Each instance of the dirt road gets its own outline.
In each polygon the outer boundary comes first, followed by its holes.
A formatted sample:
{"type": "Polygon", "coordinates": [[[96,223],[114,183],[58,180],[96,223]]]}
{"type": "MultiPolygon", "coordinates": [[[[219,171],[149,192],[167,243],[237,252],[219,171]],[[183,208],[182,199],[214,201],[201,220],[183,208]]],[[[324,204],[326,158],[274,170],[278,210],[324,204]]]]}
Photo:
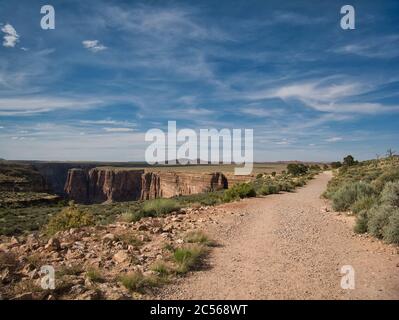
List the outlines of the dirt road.
{"type": "Polygon", "coordinates": [[[164,299],[399,299],[399,256],[397,247],[387,245],[368,236],[360,236],[353,233],[351,225],[353,221],[330,211],[325,211],[326,202],[320,196],[331,177],[331,173],[322,173],[309,183],[306,187],[298,189],[296,193],[287,193],[242,201],[237,203],[228,204],[223,207],[236,213],[220,217],[218,221],[206,227],[205,231],[221,244],[212,251],[208,261],[209,267],[201,271],[194,272],[176,283],[161,290],[157,298],[164,299]],[[355,273],[355,289],[341,289],[341,268],[345,265],[351,265],[355,273]]]}

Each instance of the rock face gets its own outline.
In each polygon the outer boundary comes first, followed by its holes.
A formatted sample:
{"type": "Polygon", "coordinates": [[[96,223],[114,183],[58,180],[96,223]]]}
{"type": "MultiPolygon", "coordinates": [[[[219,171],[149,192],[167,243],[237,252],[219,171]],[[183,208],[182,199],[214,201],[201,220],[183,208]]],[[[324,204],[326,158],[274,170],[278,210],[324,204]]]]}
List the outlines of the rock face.
{"type": "Polygon", "coordinates": [[[79,203],[100,203],[108,201],[128,201],[152,199],[162,197],[167,198],[180,195],[186,195],[199,193],[227,188],[228,184],[226,177],[221,173],[208,173],[156,172],[145,172],[144,170],[136,169],[94,168],[88,171],[83,169],[73,169],[69,170],[64,190],[69,199],[73,200],[79,203]]]}
{"type": "Polygon", "coordinates": [[[88,171],[83,169],[69,169],[64,191],[68,196],[68,198],[80,203],[101,203],[107,201],[131,201],[140,199],[141,193],[141,177],[145,170],[118,169],[94,168],[88,171]]]}
{"type": "Polygon", "coordinates": [[[48,191],[48,187],[45,180],[37,170],[31,165],[11,162],[1,161],[0,164],[0,191],[19,192],[44,192],[48,191]]]}
{"type": "Polygon", "coordinates": [[[224,189],[228,186],[226,177],[221,173],[192,173],[170,172],[148,172],[142,175],[142,187],[141,199],[145,200],[157,198],[161,197],[165,198],[169,198],[174,196],[194,194],[224,189]]]}

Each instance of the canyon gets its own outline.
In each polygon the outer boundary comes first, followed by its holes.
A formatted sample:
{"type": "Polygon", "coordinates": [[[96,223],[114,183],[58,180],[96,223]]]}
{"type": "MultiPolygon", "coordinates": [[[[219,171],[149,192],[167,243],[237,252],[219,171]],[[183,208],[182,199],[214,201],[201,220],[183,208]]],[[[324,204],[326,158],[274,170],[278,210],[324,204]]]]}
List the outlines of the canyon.
{"type": "Polygon", "coordinates": [[[72,200],[81,204],[94,204],[108,202],[116,202],[146,200],[158,198],[169,198],[177,196],[195,194],[226,189],[236,183],[250,181],[254,176],[237,176],[218,166],[199,169],[195,166],[191,168],[186,166],[178,167],[173,166],[157,167],[151,167],[143,163],[110,163],[88,162],[59,162],[25,161],[2,161],[0,168],[0,188],[3,192],[5,197],[11,198],[24,206],[35,200],[40,202],[52,195],[56,199],[72,200]]]}

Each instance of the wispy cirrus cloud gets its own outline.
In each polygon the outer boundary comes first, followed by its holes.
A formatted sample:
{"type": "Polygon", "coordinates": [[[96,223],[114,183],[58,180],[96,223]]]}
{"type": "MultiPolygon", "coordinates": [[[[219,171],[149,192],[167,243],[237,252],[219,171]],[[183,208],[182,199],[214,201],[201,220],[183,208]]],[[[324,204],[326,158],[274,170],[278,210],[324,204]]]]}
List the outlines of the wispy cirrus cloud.
{"type": "Polygon", "coordinates": [[[338,53],[345,54],[351,54],[369,58],[387,59],[394,58],[399,56],[399,34],[394,34],[390,35],[386,35],[378,37],[373,37],[353,43],[343,45],[331,51],[338,53]]]}
{"type": "Polygon", "coordinates": [[[33,97],[9,98],[0,98],[0,116],[27,116],[54,111],[56,110],[67,109],[71,110],[86,109],[102,105],[104,101],[94,98],[85,98],[79,97],[71,98],[49,97],[33,97]]]}
{"type": "Polygon", "coordinates": [[[114,127],[107,127],[103,129],[107,132],[132,132],[136,130],[132,128],[121,127],[119,128],[114,127]]]}
{"type": "Polygon", "coordinates": [[[248,98],[252,100],[258,100],[275,98],[279,98],[283,100],[296,100],[300,101],[307,106],[320,112],[341,113],[373,114],[399,111],[399,105],[388,105],[378,102],[367,102],[359,100],[360,95],[373,91],[376,87],[357,82],[348,82],[337,80],[332,83],[324,79],[316,80],[284,85],[276,88],[255,92],[248,95],[248,98]]]}

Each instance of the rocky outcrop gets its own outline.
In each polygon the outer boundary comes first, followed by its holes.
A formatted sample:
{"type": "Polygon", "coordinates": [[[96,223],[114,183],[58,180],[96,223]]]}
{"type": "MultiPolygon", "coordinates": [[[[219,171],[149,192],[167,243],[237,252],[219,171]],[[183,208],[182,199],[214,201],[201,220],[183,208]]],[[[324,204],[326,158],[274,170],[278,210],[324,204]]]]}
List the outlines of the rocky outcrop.
{"type": "Polygon", "coordinates": [[[148,172],[142,175],[142,187],[141,199],[145,200],[157,198],[161,197],[168,198],[181,195],[187,195],[208,192],[227,188],[227,178],[221,173],[199,173],[165,172],[148,172]]]}
{"type": "Polygon", "coordinates": [[[161,197],[168,198],[175,196],[195,194],[227,188],[228,185],[226,177],[221,173],[205,173],[161,172],[163,171],[154,172],[137,169],[101,168],[94,168],[88,171],[83,169],[73,169],[69,170],[67,180],[65,186],[65,192],[69,199],[73,200],[79,203],[100,203],[108,201],[128,201],[153,199],[161,197]]]}
{"type": "Polygon", "coordinates": [[[32,166],[28,164],[21,164],[12,162],[2,161],[0,163],[0,191],[3,192],[48,192],[48,187],[45,180],[37,170],[32,166]]]}
{"type": "Polygon", "coordinates": [[[88,171],[83,169],[73,169],[69,170],[65,186],[65,192],[69,198],[79,203],[100,203],[108,201],[131,201],[140,199],[142,187],[141,186],[141,178],[144,170],[98,168],[94,168],[88,171]]]}

